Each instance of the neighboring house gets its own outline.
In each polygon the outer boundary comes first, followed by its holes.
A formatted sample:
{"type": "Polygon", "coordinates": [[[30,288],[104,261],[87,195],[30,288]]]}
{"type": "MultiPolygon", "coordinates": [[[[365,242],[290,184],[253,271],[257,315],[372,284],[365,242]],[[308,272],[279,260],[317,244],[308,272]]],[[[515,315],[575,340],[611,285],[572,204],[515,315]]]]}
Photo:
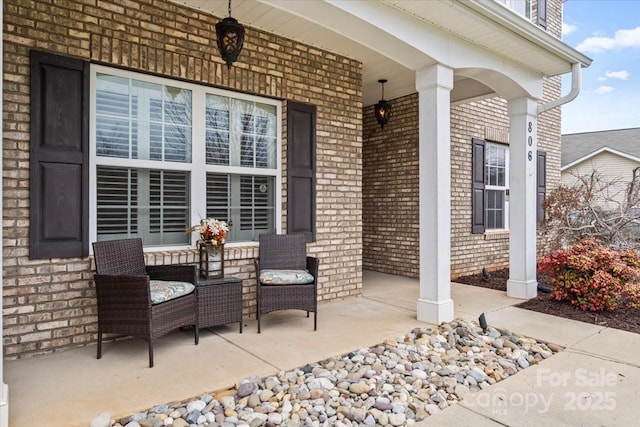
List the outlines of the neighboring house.
{"type": "Polygon", "coordinates": [[[535,295],[536,218],[538,198],[560,181],[560,106],[561,74],[577,74],[592,61],[561,41],[562,0],[502,1],[306,1],[236,0],[231,15],[247,28],[244,49],[230,70],[219,58],[213,26],[228,12],[226,0],[3,1],[3,337],[5,358],[23,357],[96,342],[96,307],[90,242],[135,235],[143,238],[148,263],[194,263],[196,238],[181,231],[206,215],[234,220],[225,256],[225,273],[244,279],[243,308],[247,318],[255,314],[255,284],[252,278],[257,235],[267,232],[305,232],[309,238],[308,251],[320,258],[319,297],[322,301],[362,294],[362,268],[421,278],[417,319],[437,323],[454,318],[449,284],[453,275],[510,264],[509,295],[525,298],[535,295]],[[382,130],[373,117],[373,105],[380,98],[378,79],[387,78],[386,97],[393,105],[391,120],[382,130]]]}
{"type": "Polygon", "coordinates": [[[578,179],[591,176],[595,170],[602,184],[606,186],[605,197],[614,203],[622,203],[626,200],[628,187],[634,177],[634,172],[639,177],[640,165],[640,128],[621,129],[571,134],[562,135],[561,179],[562,185],[573,186],[578,179]]]}

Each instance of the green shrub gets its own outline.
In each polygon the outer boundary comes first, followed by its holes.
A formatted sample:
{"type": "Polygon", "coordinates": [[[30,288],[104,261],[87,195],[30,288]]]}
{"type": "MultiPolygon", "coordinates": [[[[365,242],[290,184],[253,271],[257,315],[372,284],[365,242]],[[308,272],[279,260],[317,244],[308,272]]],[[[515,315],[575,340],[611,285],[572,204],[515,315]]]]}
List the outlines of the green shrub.
{"type": "Polygon", "coordinates": [[[549,255],[543,256],[538,265],[539,271],[549,273],[552,278],[553,289],[550,296],[560,301],[566,301],[584,310],[594,311],[615,310],[622,307],[632,307],[640,305],[640,289],[637,284],[640,278],[640,257],[635,250],[616,251],[599,243],[594,238],[587,238],[577,243],[565,250],[558,250],[549,255]]]}

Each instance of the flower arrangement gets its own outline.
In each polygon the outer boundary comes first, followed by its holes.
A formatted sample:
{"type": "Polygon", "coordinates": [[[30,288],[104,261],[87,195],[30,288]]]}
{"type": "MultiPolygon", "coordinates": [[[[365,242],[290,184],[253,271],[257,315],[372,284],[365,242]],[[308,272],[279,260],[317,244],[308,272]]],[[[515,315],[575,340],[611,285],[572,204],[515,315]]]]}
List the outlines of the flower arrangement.
{"type": "Polygon", "coordinates": [[[200,235],[200,240],[204,243],[211,244],[215,246],[225,244],[227,233],[231,224],[214,218],[202,218],[200,223],[189,228],[187,228],[186,232],[198,232],[200,235]]]}

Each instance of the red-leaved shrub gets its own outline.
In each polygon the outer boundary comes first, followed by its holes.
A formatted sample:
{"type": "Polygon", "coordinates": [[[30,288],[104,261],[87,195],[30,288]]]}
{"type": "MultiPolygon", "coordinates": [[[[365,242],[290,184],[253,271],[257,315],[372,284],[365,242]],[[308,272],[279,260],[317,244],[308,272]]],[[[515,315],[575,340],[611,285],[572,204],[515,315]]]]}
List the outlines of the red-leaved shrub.
{"type": "Polygon", "coordinates": [[[640,304],[640,292],[637,285],[640,278],[640,257],[636,251],[630,250],[618,252],[599,243],[594,238],[587,238],[575,244],[566,250],[558,250],[548,255],[543,256],[538,265],[539,271],[549,273],[552,278],[553,289],[550,296],[560,301],[566,301],[584,310],[594,311],[613,310],[623,307],[633,307],[640,304]]]}

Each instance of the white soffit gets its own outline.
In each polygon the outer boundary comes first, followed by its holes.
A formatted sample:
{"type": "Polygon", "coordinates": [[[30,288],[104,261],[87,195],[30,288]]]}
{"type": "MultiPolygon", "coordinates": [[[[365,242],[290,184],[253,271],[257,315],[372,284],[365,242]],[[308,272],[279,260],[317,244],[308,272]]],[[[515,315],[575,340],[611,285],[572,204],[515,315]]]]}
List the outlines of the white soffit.
{"type": "MultiPolygon", "coordinates": [[[[341,1],[327,0],[233,0],[231,15],[244,25],[256,28],[361,61],[363,65],[363,105],[373,105],[380,98],[379,78],[390,80],[385,86],[385,99],[391,99],[415,92],[415,70],[436,63],[428,55],[360,18],[341,9],[341,1]]],[[[390,8],[389,13],[399,12],[406,15],[408,21],[419,22],[481,48],[541,75],[556,75],[571,71],[572,53],[588,65],[591,61],[495,1],[449,0],[426,1],[406,0],[379,0],[376,9],[382,4],[390,8]],[[537,37],[530,37],[528,33],[535,33],[537,37]]],[[[227,16],[228,0],[171,0],[219,17],[227,16]]],[[[461,85],[452,92],[452,101],[492,94],[491,90],[476,81],[461,85]],[[468,94],[465,87],[474,89],[468,94]]],[[[347,0],[364,7],[373,0],[347,0]]],[[[456,76],[456,83],[466,81],[462,76],[456,76]]]]}
{"type": "MultiPolygon", "coordinates": [[[[473,12],[463,3],[450,0],[434,1],[382,0],[386,3],[425,22],[472,44],[483,48],[513,62],[518,63],[542,75],[555,75],[570,71],[570,64],[563,60],[534,46],[518,35],[507,31],[485,17],[473,12]]],[[[534,25],[518,16],[521,21],[522,25],[534,25]]]]}

